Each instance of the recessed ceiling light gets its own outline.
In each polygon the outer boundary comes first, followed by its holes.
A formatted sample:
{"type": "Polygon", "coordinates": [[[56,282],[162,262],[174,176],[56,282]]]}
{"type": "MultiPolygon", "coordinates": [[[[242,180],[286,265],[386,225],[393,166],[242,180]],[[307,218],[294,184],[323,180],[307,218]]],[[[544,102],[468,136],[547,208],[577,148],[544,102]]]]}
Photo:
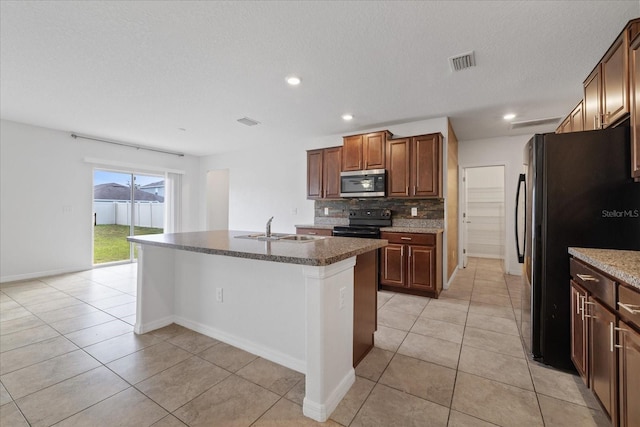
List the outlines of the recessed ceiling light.
{"type": "Polygon", "coordinates": [[[290,85],[295,86],[300,84],[301,83],[301,79],[299,77],[295,76],[290,76],[286,78],[287,83],[290,85]]]}
{"type": "Polygon", "coordinates": [[[516,116],[515,114],[511,113],[504,115],[503,118],[505,120],[511,120],[515,118],[516,116]]]}
{"type": "Polygon", "coordinates": [[[353,118],[354,117],[350,114],[343,114],[342,117],[343,120],[348,121],[352,120],[353,118]]]}

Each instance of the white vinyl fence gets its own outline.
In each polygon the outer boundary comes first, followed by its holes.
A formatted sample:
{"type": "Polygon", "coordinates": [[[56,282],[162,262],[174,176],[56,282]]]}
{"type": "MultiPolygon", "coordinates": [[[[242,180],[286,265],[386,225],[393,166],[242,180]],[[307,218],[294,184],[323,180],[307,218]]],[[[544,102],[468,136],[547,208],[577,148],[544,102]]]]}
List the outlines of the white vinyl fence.
{"type": "MultiPolygon", "coordinates": [[[[102,225],[113,224],[122,225],[130,225],[131,215],[131,202],[127,201],[95,200],[93,204],[95,217],[95,225],[102,225]]],[[[135,226],[158,228],[164,228],[164,203],[141,201],[134,202],[135,216],[135,226]]]]}

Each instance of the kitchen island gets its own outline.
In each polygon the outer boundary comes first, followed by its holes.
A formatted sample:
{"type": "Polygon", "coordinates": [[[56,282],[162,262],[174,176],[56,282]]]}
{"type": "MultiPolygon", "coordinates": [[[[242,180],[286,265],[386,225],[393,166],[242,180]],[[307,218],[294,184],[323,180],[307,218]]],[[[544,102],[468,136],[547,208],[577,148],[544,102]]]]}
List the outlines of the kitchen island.
{"type": "Polygon", "coordinates": [[[306,388],[303,409],[305,415],[318,421],[325,421],[355,381],[353,365],[354,309],[354,269],[358,257],[375,256],[378,249],[387,245],[385,240],[330,237],[305,240],[261,240],[246,237],[250,233],[226,230],[128,237],[129,241],[139,244],[138,263],[137,307],[135,333],[142,334],[170,324],[176,323],[305,374],[306,388]]]}

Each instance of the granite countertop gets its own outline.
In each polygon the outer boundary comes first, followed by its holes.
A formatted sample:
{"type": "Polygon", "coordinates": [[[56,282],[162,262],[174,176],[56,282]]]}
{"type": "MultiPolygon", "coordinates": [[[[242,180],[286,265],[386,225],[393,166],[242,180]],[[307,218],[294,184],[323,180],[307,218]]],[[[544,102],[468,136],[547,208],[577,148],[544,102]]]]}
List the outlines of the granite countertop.
{"type": "Polygon", "coordinates": [[[284,240],[264,241],[234,237],[239,235],[256,234],[256,232],[218,230],[212,231],[132,236],[128,237],[128,241],[143,244],[202,253],[285,263],[315,266],[326,266],[357,255],[381,248],[387,245],[387,241],[382,239],[371,239],[336,237],[331,237],[303,242],[288,241],[284,240]]]}
{"type": "Polygon", "coordinates": [[[580,260],[584,261],[619,280],[632,286],[640,290],[640,251],[623,250],[569,247],[569,253],[580,260]]]}

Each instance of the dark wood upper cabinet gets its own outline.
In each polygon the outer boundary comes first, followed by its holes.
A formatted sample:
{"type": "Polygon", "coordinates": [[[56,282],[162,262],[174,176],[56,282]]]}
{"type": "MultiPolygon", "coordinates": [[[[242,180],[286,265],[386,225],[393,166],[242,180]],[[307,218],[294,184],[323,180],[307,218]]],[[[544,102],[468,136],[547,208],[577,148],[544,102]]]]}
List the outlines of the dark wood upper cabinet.
{"type": "Polygon", "coordinates": [[[387,139],[392,135],[388,130],[361,135],[348,136],[343,138],[343,156],[342,171],[351,171],[377,169],[384,169],[386,163],[385,159],[386,153],[385,151],[387,139]]]}
{"type": "Polygon", "coordinates": [[[415,197],[419,198],[442,197],[442,137],[441,133],[431,134],[390,140],[387,144],[387,166],[388,180],[387,193],[388,197],[415,197]]]}
{"type": "Polygon", "coordinates": [[[585,81],[584,84],[584,130],[594,130],[600,128],[600,112],[602,111],[601,90],[600,65],[599,63],[598,65],[585,81]]]}
{"type": "Polygon", "coordinates": [[[323,174],[324,198],[340,198],[340,176],[342,161],[342,147],[332,147],[324,150],[323,174]]]}
{"type": "Polygon", "coordinates": [[[630,76],[630,109],[631,117],[630,121],[631,147],[631,169],[632,175],[636,180],[640,180],[640,35],[637,35],[630,46],[629,54],[630,76]]]}
{"type": "Polygon", "coordinates": [[[442,135],[438,133],[437,134],[423,135],[412,138],[411,153],[411,160],[410,187],[412,187],[412,195],[416,197],[441,197],[442,193],[442,160],[441,156],[442,148],[442,135]]]}
{"type": "Polygon", "coordinates": [[[584,130],[600,129],[615,125],[627,117],[630,111],[630,54],[629,50],[630,40],[637,36],[640,23],[640,18],[630,21],[610,47],[601,60],[584,82],[584,130]]]}
{"type": "Polygon", "coordinates": [[[628,79],[628,51],[629,43],[627,30],[623,32],[611,47],[601,62],[602,96],[602,108],[601,115],[602,128],[605,128],[615,123],[629,112],[628,79]]]}
{"type": "Polygon", "coordinates": [[[363,136],[363,161],[365,170],[376,169],[384,169],[385,165],[386,145],[387,137],[392,135],[386,131],[378,132],[367,134],[363,136]]]}
{"type": "Polygon", "coordinates": [[[355,171],[363,169],[363,135],[354,135],[354,136],[343,137],[343,144],[342,171],[355,171]]]}
{"type": "Polygon", "coordinates": [[[323,159],[324,149],[318,149],[316,150],[311,150],[307,151],[307,199],[317,199],[322,198],[323,192],[322,182],[323,164],[323,159]]]}
{"type": "Polygon", "coordinates": [[[560,124],[556,130],[556,133],[560,134],[561,133],[578,132],[584,130],[583,101],[581,100],[578,104],[564,120],[560,124]]]}
{"type": "Polygon", "coordinates": [[[410,154],[411,138],[402,138],[387,141],[387,197],[409,197],[410,175],[410,154]]]}
{"type": "Polygon", "coordinates": [[[575,132],[584,131],[584,119],[583,102],[582,99],[570,114],[571,122],[571,131],[575,132]]]}
{"type": "Polygon", "coordinates": [[[312,150],[307,151],[307,199],[340,198],[340,172],[342,161],[342,147],[331,147],[331,148],[312,150]]]}

